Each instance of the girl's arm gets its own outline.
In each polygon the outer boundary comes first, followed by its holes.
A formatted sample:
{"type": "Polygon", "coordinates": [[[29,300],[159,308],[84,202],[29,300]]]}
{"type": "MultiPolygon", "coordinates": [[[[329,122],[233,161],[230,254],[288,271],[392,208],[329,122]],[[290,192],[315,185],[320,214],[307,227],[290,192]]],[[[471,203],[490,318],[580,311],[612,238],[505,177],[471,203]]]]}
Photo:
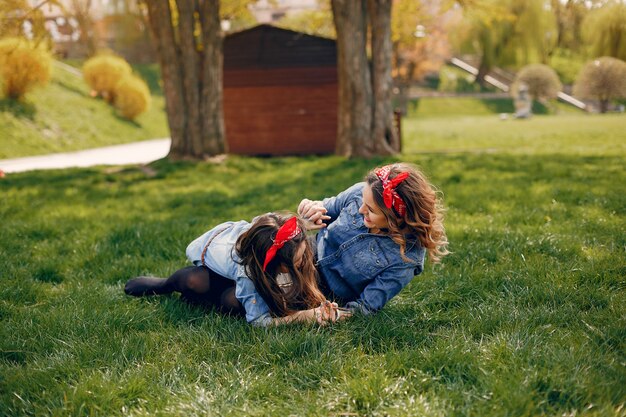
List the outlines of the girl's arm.
{"type": "MultiPolygon", "coordinates": [[[[341,318],[338,312],[338,304],[326,301],[318,307],[307,310],[298,311],[288,316],[272,319],[272,325],[281,325],[299,322],[300,323],[314,323],[316,322],[321,325],[325,325],[330,322],[334,322],[341,318]]],[[[343,314],[342,319],[347,317],[347,315],[343,314]]]]}
{"type": "Polygon", "coordinates": [[[382,272],[370,283],[364,288],[359,298],[355,301],[349,303],[345,306],[353,311],[357,311],[366,315],[374,313],[382,309],[385,304],[399,293],[404,287],[410,283],[414,276],[421,272],[421,266],[416,265],[416,269],[408,268],[401,266],[393,267],[382,272]]]}
{"type": "Polygon", "coordinates": [[[336,219],[345,205],[359,194],[360,196],[365,183],[358,183],[337,195],[337,196],[326,198],[322,201],[316,201],[305,199],[302,200],[298,208],[298,214],[305,218],[316,220],[315,224],[317,229],[324,227],[319,220],[328,221],[325,223],[330,223],[336,219]]]}

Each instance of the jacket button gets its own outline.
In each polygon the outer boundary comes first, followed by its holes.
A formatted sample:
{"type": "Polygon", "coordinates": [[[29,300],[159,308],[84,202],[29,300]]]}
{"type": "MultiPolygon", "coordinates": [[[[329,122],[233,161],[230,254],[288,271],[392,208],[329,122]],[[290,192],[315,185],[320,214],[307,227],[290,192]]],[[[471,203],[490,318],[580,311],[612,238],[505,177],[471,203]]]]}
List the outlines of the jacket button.
{"type": "Polygon", "coordinates": [[[252,299],[252,303],[255,304],[256,304],[256,299],[252,299]]]}

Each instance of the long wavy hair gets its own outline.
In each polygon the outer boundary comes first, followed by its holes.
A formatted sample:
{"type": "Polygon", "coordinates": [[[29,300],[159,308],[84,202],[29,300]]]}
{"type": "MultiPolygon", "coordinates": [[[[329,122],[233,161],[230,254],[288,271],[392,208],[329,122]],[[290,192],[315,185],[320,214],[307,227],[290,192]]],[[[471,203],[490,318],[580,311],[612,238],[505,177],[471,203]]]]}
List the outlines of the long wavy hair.
{"type": "Polygon", "coordinates": [[[400,172],[408,172],[409,176],[401,183],[395,189],[406,205],[406,212],[403,218],[399,217],[393,209],[385,206],[383,198],[383,188],[382,183],[375,173],[376,169],[370,171],[366,177],[366,182],[371,187],[375,202],[385,216],[389,224],[388,234],[400,247],[401,255],[405,261],[409,261],[405,255],[407,235],[415,235],[422,246],[427,250],[430,260],[435,263],[439,263],[443,257],[449,253],[447,249],[448,242],[443,222],[443,215],[444,209],[435,187],[431,185],[425,176],[416,166],[406,163],[391,164],[389,179],[394,179],[400,172]]]}
{"type": "Polygon", "coordinates": [[[268,213],[257,218],[249,229],[238,238],[235,248],[248,277],[252,280],[257,291],[267,303],[273,315],[280,317],[288,315],[298,310],[314,308],[326,299],[317,286],[317,273],[314,261],[313,251],[306,236],[306,228],[302,220],[298,218],[298,226],[303,231],[291,240],[285,243],[264,271],[263,266],[266,254],[272,245],[278,229],[293,216],[292,214],[268,213]],[[276,278],[282,265],[286,268],[292,280],[291,285],[284,289],[280,287],[276,278]],[[301,245],[305,245],[304,255],[300,264],[294,266],[294,259],[301,245]]]}

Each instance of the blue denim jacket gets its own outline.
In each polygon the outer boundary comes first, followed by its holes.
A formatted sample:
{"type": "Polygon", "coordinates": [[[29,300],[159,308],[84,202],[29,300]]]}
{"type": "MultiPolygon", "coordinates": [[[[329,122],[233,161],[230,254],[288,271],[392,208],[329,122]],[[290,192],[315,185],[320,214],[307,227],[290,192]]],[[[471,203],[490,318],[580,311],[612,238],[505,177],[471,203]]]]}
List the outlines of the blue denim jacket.
{"type": "Polygon", "coordinates": [[[362,189],[366,183],[358,183],[336,196],[324,199],[323,204],[331,218],[327,227],[321,230],[317,236],[317,268],[329,289],[346,303],[348,308],[361,310],[365,315],[379,310],[417,275],[423,271],[425,251],[414,236],[405,236],[407,241],[405,255],[411,262],[402,259],[399,246],[388,236],[368,233],[368,228],[364,225],[363,216],[357,212],[362,203],[362,189]]]}
{"type": "Polygon", "coordinates": [[[202,235],[189,244],[186,250],[186,254],[189,260],[197,266],[202,265],[201,254],[210,238],[218,234],[211,242],[205,256],[204,265],[218,274],[235,281],[235,295],[245,309],[247,321],[254,325],[263,326],[269,325],[272,321],[268,305],[256,290],[252,281],[246,274],[244,266],[239,264],[240,260],[234,248],[238,237],[250,228],[251,223],[244,221],[226,222],[215,227],[202,235]]]}

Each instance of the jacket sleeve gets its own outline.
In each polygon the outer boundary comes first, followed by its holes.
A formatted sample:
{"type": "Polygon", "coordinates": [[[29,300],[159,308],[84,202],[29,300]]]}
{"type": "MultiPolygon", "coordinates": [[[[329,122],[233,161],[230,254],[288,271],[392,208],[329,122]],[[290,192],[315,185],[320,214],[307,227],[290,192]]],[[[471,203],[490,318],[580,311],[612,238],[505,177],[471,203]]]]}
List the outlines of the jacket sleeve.
{"type": "Polygon", "coordinates": [[[410,283],[414,276],[422,272],[423,266],[419,264],[408,267],[405,265],[399,265],[385,270],[374,279],[370,284],[366,286],[357,300],[346,304],[347,308],[358,311],[366,315],[374,313],[383,308],[386,303],[400,292],[404,287],[410,283]]]}
{"type": "Polygon", "coordinates": [[[264,300],[256,290],[253,283],[245,274],[243,266],[238,267],[239,272],[236,281],[235,296],[242,305],[245,311],[247,322],[256,326],[268,326],[272,321],[269,307],[264,300]]]}
{"type": "Polygon", "coordinates": [[[361,194],[363,187],[365,184],[363,181],[354,185],[337,195],[337,196],[325,198],[322,203],[327,210],[327,215],[332,218],[326,222],[330,223],[333,222],[339,215],[341,211],[347,204],[350,201],[355,197],[361,194]]]}

